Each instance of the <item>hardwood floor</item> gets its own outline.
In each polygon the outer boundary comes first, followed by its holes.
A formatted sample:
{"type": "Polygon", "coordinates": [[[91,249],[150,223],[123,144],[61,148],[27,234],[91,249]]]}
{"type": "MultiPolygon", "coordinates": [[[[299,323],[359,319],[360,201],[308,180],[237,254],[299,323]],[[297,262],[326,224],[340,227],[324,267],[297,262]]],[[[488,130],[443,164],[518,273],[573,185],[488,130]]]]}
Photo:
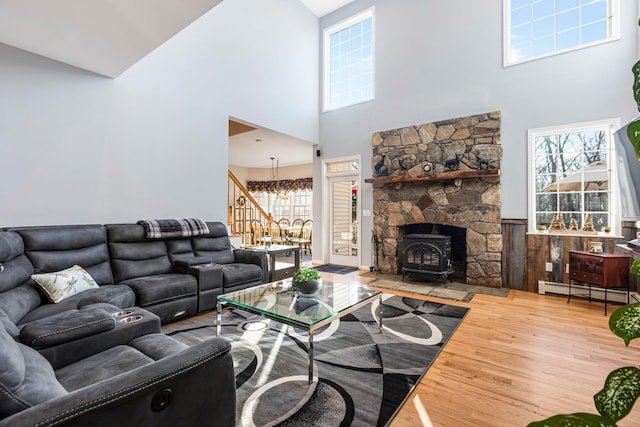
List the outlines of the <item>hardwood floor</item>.
{"type": "MultiPolygon", "coordinates": [[[[539,421],[555,414],[581,412],[597,413],[592,396],[601,389],[609,372],[620,367],[640,364],[640,342],[633,341],[627,349],[621,339],[613,335],[608,328],[608,316],[603,315],[602,303],[573,299],[568,305],[566,297],[534,294],[529,292],[511,290],[507,298],[476,294],[469,304],[403,293],[408,296],[470,307],[470,312],[391,423],[390,427],[421,426],[525,426],[532,421],[539,421]]],[[[619,427],[640,425],[640,404],[637,403],[629,415],[618,423],[619,427]]],[[[364,282],[369,281],[354,274],[352,278],[364,282]]]]}

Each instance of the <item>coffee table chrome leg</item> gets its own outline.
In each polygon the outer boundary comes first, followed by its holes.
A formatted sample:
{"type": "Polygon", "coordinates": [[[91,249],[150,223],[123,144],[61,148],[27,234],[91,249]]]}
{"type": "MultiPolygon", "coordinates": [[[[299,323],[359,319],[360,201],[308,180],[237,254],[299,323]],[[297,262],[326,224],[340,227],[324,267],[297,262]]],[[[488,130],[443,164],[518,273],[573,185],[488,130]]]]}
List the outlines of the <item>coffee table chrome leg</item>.
{"type": "Polygon", "coordinates": [[[221,334],[221,324],[222,318],[221,320],[222,314],[222,303],[217,301],[216,325],[216,336],[220,336],[221,334]]]}
{"type": "Polygon", "coordinates": [[[379,313],[377,313],[379,321],[379,331],[381,334],[383,327],[383,320],[382,299],[380,296],[377,311],[379,313]]]}
{"type": "Polygon", "coordinates": [[[310,385],[313,381],[313,331],[309,331],[309,337],[308,358],[308,363],[309,361],[308,370],[308,382],[310,385]]]}

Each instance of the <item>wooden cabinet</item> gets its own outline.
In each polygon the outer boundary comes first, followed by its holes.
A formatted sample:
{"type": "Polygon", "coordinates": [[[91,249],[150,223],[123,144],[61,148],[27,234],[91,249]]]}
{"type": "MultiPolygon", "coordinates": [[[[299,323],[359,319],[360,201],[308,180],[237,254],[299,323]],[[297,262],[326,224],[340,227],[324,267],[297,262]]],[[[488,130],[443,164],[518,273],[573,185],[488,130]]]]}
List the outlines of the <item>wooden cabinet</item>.
{"type": "Polygon", "coordinates": [[[605,313],[606,315],[607,295],[607,289],[627,289],[627,303],[629,296],[629,282],[630,256],[613,253],[603,253],[599,254],[582,251],[569,251],[569,276],[570,280],[569,295],[569,300],[571,297],[571,282],[576,281],[588,285],[589,289],[589,299],[591,299],[591,286],[594,286],[605,289],[605,313]]]}

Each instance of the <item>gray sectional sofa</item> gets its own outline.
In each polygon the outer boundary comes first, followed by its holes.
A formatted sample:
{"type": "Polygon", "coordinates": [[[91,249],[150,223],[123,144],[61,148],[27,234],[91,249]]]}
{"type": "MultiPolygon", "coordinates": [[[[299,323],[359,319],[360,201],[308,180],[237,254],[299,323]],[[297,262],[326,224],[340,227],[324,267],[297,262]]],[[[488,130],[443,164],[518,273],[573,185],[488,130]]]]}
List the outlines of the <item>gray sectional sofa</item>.
{"type": "Polygon", "coordinates": [[[195,346],[188,347],[160,333],[160,325],[216,308],[216,295],[264,283],[268,275],[266,257],[261,252],[232,249],[224,223],[207,222],[208,233],[188,237],[148,239],[141,224],[84,225],[6,228],[0,232],[0,425],[116,425],[126,419],[130,425],[211,425],[233,425],[235,421],[235,383],[229,341],[216,337],[195,346]],[[76,265],[94,281],[87,289],[54,303],[50,292],[32,279],[59,273],[76,265]]]}

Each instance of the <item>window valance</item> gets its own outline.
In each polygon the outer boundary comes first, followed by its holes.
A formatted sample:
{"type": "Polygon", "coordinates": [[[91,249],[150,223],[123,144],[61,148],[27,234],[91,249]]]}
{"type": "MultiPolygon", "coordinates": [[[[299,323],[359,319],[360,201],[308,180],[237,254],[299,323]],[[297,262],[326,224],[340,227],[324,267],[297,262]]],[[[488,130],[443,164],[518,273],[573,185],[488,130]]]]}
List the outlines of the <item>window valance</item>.
{"type": "Polygon", "coordinates": [[[299,179],[295,179],[272,181],[247,181],[247,188],[249,192],[265,192],[272,193],[296,191],[307,190],[312,190],[312,178],[301,178],[299,179]]]}

